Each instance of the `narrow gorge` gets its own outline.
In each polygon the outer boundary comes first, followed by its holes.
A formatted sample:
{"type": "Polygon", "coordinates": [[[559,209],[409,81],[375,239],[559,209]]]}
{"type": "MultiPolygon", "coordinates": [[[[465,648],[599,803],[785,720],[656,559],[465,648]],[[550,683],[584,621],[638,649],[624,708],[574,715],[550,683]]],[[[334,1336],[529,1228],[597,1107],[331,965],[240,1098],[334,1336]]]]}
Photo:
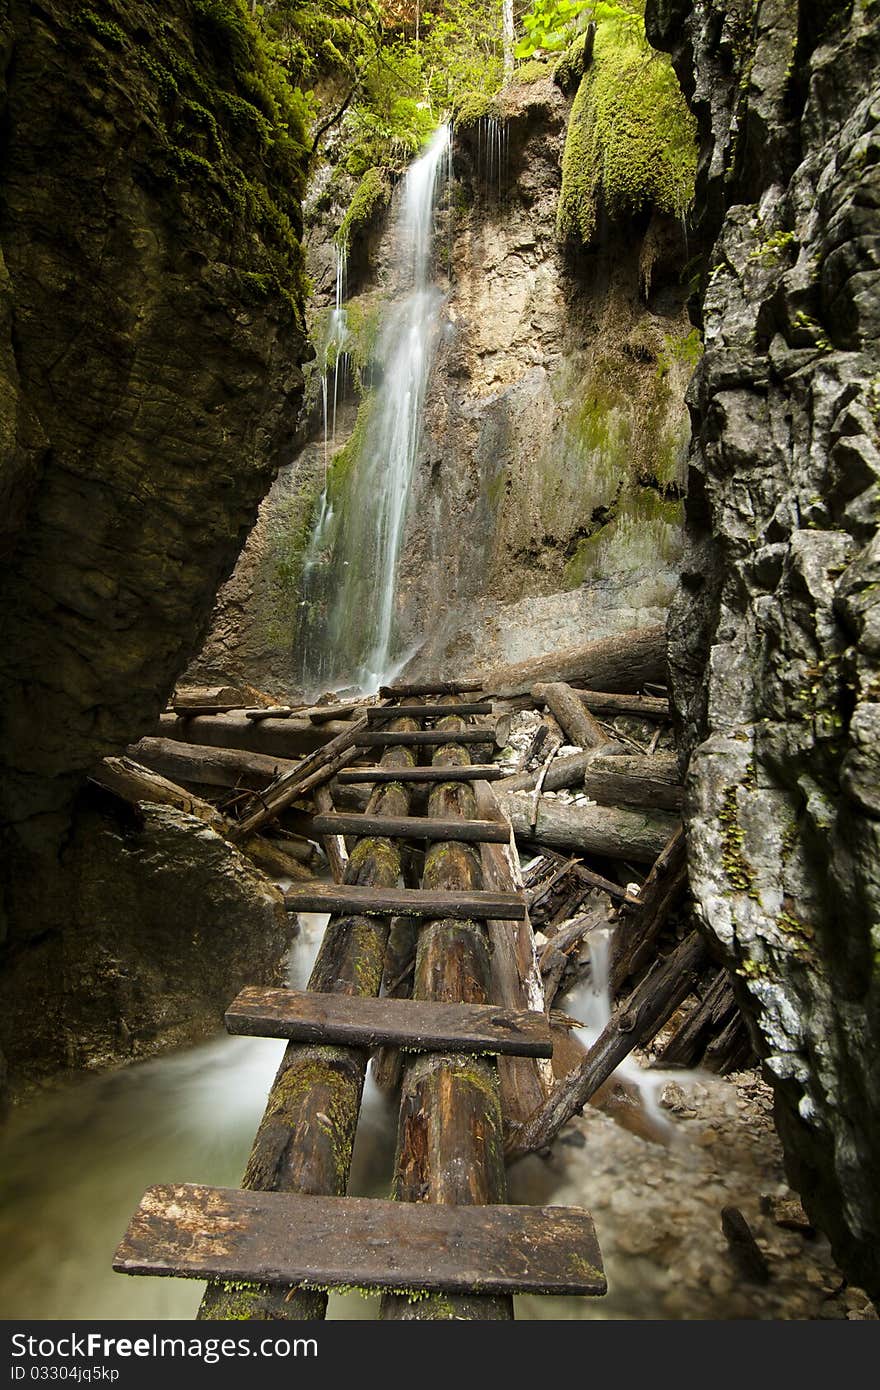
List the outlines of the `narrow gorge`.
{"type": "Polygon", "coordinates": [[[3,69],[0,219],[0,683],[0,1094],[7,1187],[0,1224],[18,1272],[0,1287],[10,1317],[231,1319],[875,1318],[880,1288],[880,868],[880,653],[875,602],[880,411],[880,13],[876,0],[444,0],[433,11],[375,0],[319,5],[237,0],[0,0],[3,69]],[[242,1275],[181,1250],[141,1193],[175,1181],[174,1210],[193,1202],[290,1200],[376,1203],[391,1190],[404,1222],[424,1207],[546,1213],[529,1269],[466,1285],[401,1278],[242,1275]],[[541,1047],[457,1049],[439,1027],[410,1054],[407,1029],[356,1032],[375,995],[396,1020],[409,1009],[522,1010],[541,1047]],[[330,994],[350,1034],[253,1024],[330,994]]]}

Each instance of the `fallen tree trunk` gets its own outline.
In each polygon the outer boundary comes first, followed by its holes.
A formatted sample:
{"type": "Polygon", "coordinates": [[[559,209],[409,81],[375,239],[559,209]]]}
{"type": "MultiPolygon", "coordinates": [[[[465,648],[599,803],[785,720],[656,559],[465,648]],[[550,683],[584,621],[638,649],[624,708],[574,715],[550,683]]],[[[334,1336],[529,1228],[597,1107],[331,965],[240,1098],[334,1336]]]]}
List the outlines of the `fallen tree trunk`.
{"type": "Polygon", "coordinates": [[[502,697],[527,694],[537,682],[578,681],[608,692],[636,692],[646,681],[665,680],[666,654],[665,626],[634,629],[573,648],[496,669],[487,675],[483,683],[486,692],[502,697]]]}
{"type": "Polygon", "coordinates": [[[145,803],[169,805],[203,821],[220,834],[226,836],[230,828],[229,824],[215,807],[164,777],[139,764],[127,756],[105,758],[91,776],[90,780],[123,800],[133,804],[145,803]]]}
{"type": "Polygon", "coordinates": [[[353,727],[352,722],[333,720],[319,724],[300,718],[272,718],[256,722],[240,713],[184,719],[164,714],[159,719],[156,736],[177,740],[184,743],[240,750],[288,759],[294,759],[311,754],[353,727]]]}
{"type": "Polygon", "coordinates": [[[614,806],[634,805],[679,810],[683,803],[683,789],[679,777],[677,757],[673,754],[657,753],[650,756],[623,754],[619,756],[603,756],[598,753],[586,770],[583,785],[588,796],[597,803],[614,806]]]}
{"type": "Polygon", "coordinates": [[[566,804],[553,799],[542,798],[534,828],[530,824],[530,799],[523,793],[507,794],[498,783],[496,788],[502,807],[510,819],[517,837],[552,847],[591,853],[609,858],[649,862],[655,859],[678,826],[677,818],[665,811],[643,811],[627,808],[566,804]]]}
{"type": "Polygon", "coordinates": [[[159,774],[180,782],[228,788],[239,787],[249,790],[262,790],[280,774],[294,771],[300,766],[299,762],[263,754],[180,742],[169,738],[146,737],[128,750],[129,755],[159,774]]]}
{"type": "Polygon", "coordinates": [[[553,714],[571,743],[585,749],[598,748],[609,741],[601,727],[570,686],[561,681],[533,685],[531,693],[536,702],[545,705],[553,714]]]}
{"type": "Polygon", "coordinates": [[[658,719],[669,719],[671,715],[668,700],[660,697],[603,692],[585,689],[578,689],[574,692],[593,715],[628,715],[658,719]]]}
{"type": "MultiPolygon", "coordinates": [[[[364,1048],[292,1043],[285,1050],[247,1166],[242,1185],[246,1189],[344,1196],[346,1191],[368,1057],[364,1048]]],[[[317,992],[371,996],[379,993],[390,924],[389,917],[346,915],[330,918],[307,987],[317,992]]],[[[199,1311],[199,1319],[308,1320],[324,1318],[328,1296],[323,1292],[279,1286],[244,1286],[215,1283],[208,1286],[199,1311]]],[[[358,842],[346,868],[346,882],[359,886],[396,887],[401,874],[400,851],[389,839],[371,838],[358,842]]],[[[405,815],[409,805],[405,784],[389,784],[376,789],[369,805],[372,812],[405,815]]],[[[413,761],[410,751],[396,747],[383,756],[382,765],[405,766],[413,761]]]]}
{"type": "Polygon", "coordinates": [[[693,932],[636,988],[623,1007],[618,1010],[588,1052],[579,1068],[568,1075],[556,1088],[540,1111],[535,1114],[514,1142],[511,1154],[516,1157],[548,1147],[565,1123],[584,1107],[599,1088],[636,1046],[647,1045],[692,989],[695,975],[706,959],[705,947],[698,933],[693,932]]]}

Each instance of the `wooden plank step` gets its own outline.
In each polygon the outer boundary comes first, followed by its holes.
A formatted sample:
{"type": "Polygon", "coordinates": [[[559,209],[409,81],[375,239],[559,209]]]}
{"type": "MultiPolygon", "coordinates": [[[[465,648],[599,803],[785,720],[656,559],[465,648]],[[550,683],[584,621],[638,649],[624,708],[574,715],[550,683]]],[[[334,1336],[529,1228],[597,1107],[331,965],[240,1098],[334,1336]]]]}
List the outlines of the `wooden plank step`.
{"type": "Polygon", "coordinates": [[[496,738],[495,730],[491,728],[468,728],[459,731],[420,730],[416,731],[396,731],[366,730],[358,734],[356,741],[359,746],[475,744],[493,744],[496,738]]]}
{"type": "Polygon", "coordinates": [[[312,1284],[323,1287],[338,1285],[467,1293],[478,1287],[480,1293],[604,1294],[607,1287],[591,1215],[579,1208],[523,1206],[453,1206],[424,1202],[400,1202],[366,1198],[309,1196],[181,1184],[148,1188],[114,1257],[114,1270],[127,1273],[287,1285],[312,1284]]]}
{"type": "Polygon", "coordinates": [[[409,768],[392,769],[375,766],[351,768],[338,773],[335,780],[339,783],[424,782],[438,783],[455,781],[498,780],[510,774],[495,764],[438,767],[430,766],[420,766],[409,768]]]}
{"type": "Polygon", "coordinates": [[[494,712],[492,702],[475,702],[473,703],[460,703],[454,706],[438,704],[408,705],[404,704],[369,708],[367,712],[368,724],[376,724],[398,717],[423,718],[443,718],[452,715],[461,717],[483,715],[490,715],[494,712]]]}
{"type": "Polygon", "coordinates": [[[500,1008],[494,1005],[426,1002],[402,998],[375,998],[251,986],[241,991],[225,1013],[226,1029],[232,1034],[372,1048],[387,1045],[425,1051],[506,1054],[537,1057],[552,1057],[553,1044],[546,1016],[541,1012],[500,1008]]]}
{"type": "Polygon", "coordinates": [[[284,896],[288,910],[304,912],[354,913],[360,915],[381,915],[463,920],[524,920],[526,910],[523,895],[517,894],[476,891],[465,893],[394,888],[378,888],[317,882],[313,884],[298,884],[287,890],[284,896]]]}
{"type": "Polygon", "coordinates": [[[460,818],[398,817],[350,813],[335,813],[313,816],[312,827],[317,835],[335,835],[376,836],[441,841],[509,843],[510,828],[496,822],[460,818]]]}

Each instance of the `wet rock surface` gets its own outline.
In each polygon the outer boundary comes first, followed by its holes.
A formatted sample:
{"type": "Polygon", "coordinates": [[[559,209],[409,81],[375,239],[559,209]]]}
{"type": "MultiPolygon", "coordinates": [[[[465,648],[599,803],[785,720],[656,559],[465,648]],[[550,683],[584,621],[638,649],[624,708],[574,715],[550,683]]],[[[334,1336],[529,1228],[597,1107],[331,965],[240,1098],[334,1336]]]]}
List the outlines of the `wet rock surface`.
{"type": "Polygon", "coordinates": [[[826,1237],[778,1225],[777,1208],[795,1202],[784,1176],[781,1149],[772,1120],[772,1091],[753,1071],[722,1079],[705,1074],[685,1074],[660,1088],[660,1110],[672,1119],[667,1143],[651,1142],[592,1107],[563,1131],[549,1158],[530,1157],[510,1170],[511,1200],[585,1205],[594,1216],[608,1276],[609,1293],[603,1300],[519,1299],[517,1315],[537,1318],[802,1319],[873,1319],[877,1315],[865,1291],[844,1285],[826,1237]],[[732,1204],[742,1212],[766,1261],[769,1277],[763,1284],[745,1278],[731,1254],[722,1230],[721,1211],[732,1204]]]}
{"type": "Polygon", "coordinates": [[[842,1267],[876,1294],[880,1286],[880,1193],[874,1178],[880,1159],[880,867],[876,790],[878,713],[877,494],[880,279],[877,252],[880,29],[876,5],[670,3],[650,0],[648,32],[672,57],[700,126],[702,151],[697,200],[706,267],[701,296],[706,351],[689,393],[694,432],[687,510],[688,552],[670,623],[670,661],[680,728],[690,758],[688,819],[692,882],[699,912],[738,976],[740,999],[761,1037],[789,1169],[811,1219],[828,1231],[842,1267]]]}
{"type": "Polygon", "coordinates": [[[59,927],[43,935],[0,980],[1,1042],[17,1078],[46,1079],[64,1072],[99,1069],[121,1060],[134,1060],[215,1032],[231,999],[246,983],[280,984],[283,960],[294,931],[280,891],[245,857],[200,820],[174,808],[146,805],[135,815],[114,816],[94,810],[81,812],[57,873],[45,884],[32,886],[35,919],[56,921],[59,927]]]}

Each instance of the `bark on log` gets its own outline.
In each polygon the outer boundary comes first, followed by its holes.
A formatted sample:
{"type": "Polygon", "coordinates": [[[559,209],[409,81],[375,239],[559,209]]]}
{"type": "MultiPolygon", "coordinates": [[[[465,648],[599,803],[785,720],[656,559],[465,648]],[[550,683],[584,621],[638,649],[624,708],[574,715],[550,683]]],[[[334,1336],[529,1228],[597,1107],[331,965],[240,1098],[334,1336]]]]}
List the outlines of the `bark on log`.
{"type": "Polygon", "coordinates": [[[170,805],[205,822],[220,834],[228,836],[230,825],[215,807],[164,777],[139,764],[127,756],[105,758],[89,779],[123,800],[136,805],[140,803],[170,805]]]}
{"type": "MultiPolygon", "coordinates": [[[[396,1200],[464,1204],[505,1202],[506,1192],[502,1119],[496,1062],[488,1058],[465,1059],[440,1052],[407,1060],[403,1071],[394,1190],[396,1200]]],[[[430,921],[419,932],[413,991],[414,999],[484,1003],[491,1001],[491,972],[486,929],[477,922],[430,921]]],[[[513,1317],[510,1298],[460,1295],[441,1302],[432,1297],[415,1303],[389,1294],[382,1301],[381,1317],[392,1320],[434,1320],[452,1315],[455,1319],[505,1320],[513,1317]]],[[[471,846],[458,842],[438,842],[427,851],[422,882],[425,888],[459,891],[479,889],[482,883],[479,855],[471,846]]],[[[476,804],[471,784],[444,782],[432,790],[428,815],[473,817],[476,804]]],[[[432,759],[435,766],[467,757],[463,746],[441,747],[432,759]]],[[[454,717],[442,722],[449,730],[457,727],[454,717]]]]}
{"type": "Polygon", "coordinates": [[[178,782],[252,790],[261,790],[283,773],[296,771],[301,762],[264,754],[185,743],[169,738],[146,737],[128,749],[129,755],[156,772],[178,782]]]}
{"type": "Polygon", "coordinates": [[[665,679],[666,659],[666,641],[665,626],[635,629],[573,648],[496,669],[485,676],[483,687],[488,695],[511,696],[528,693],[536,682],[577,681],[607,692],[637,692],[646,681],[665,679]]]}
{"type": "MultiPolygon", "coordinates": [[[[488,920],[487,927],[491,951],[491,999],[504,1007],[544,1010],[545,1004],[541,975],[538,966],[532,926],[527,918],[520,922],[488,920]]],[[[504,1056],[498,1064],[505,1135],[520,1127],[546,1097],[552,1085],[552,1065],[547,1062],[504,1056]]],[[[515,847],[484,843],[480,849],[483,880],[485,887],[505,892],[516,892],[521,873],[515,847]]],[[[476,813],[486,819],[504,821],[503,812],[492,787],[486,781],[475,785],[476,813]]]]}
{"type": "MultiPolygon", "coordinates": [[[[343,834],[331,834],[322,835],[322,842],[334,879],[338,883],[343,882],[349,857],[343,834]]],[[[333,814],[335,810],[333,799],[327,785],[315,786],[313,794],[316,809],[322,814],[333,814]]]]}
{"type": "Polygon", "coordinates": [[[585,772],[583,786],[588,796],[599,804],[615,806],[637,805],[679,811],[683,802],[683,789],[679,777],[677,757],[673,754],[657,753],[651,756],[624,754],[620,756],[609,757],[598,754],[585,772]]]}
{"type": "Polygon", "coordinates": [[[694,931],[641,983],[614,1016],[586,1055],[581,1065],[559,1084],[540,1111],[535,1114],[514,1142],[512,1156],[516,1157],[548,1147],[565,1123],[582,1108],[636,1046],[647,1045],[692,989],[695,975],[706,959],[705,945],[699,935],[694,931]]]}
{"type": "Polygon", "coordinates": [[[556,718],[571,743],[585,749],[598,748],[609,741],[606,735],[596,720],[569,685],[561,681],[534,685],[531,692],[537,703],[547,706],[556,718]]]}
{"type": "Polygon", "coordinates": [[[655,859],[678,826],[677,818],[668,812],[566,804],[544,797],[539,806],[535,828],[531,829],[529,798],[524,794],[505,794],[498,783],[499,800],[512,823],[516,836],[542,845],[597,854],[607,858],[649,862],[655,859]]]}
{"type": "Polygon", "coordinates": [[[192,744],[247,751],[275,757],[294,759],[311,754],[342,734],[350,731],[353,723],[334,720],[320,724],[296,717],[253,721],[241,714],[232,714],[181,719],[164,713],[159,719],[156,736],[192,744]]]}
{"type": "MultiPolygon", "coordinates": [[[[289,1044],[274,1081],[243,1179],[244,1188],[343,1196],[346,1191],[367,1061],[364,1049],[306,1044],[289,1044]]],[[[371,996],[379,993],[390,924],[390,918],[351,915],[330,918],[307,986],[314,991],[371,996]]],[[[324,1317],[327,1295],[314,1291],[263,1286],[242,1290],[216,1284],[208,1286],[199,1313],[200,1319],[273,1319],[299,1321],[324,1317]]],[[[345,878],[350,885],[396,887],[401,873],[400,850],[388,839],[372,838],[359,842],[349,860],[345,878]]],[[[376,788],[369,805],[375,813],[406,814],[409,796],[404,784],[395,783],[376,788]]],[[[382,765],[408,765],[413,759],[409,750],[395,747],[382,756],[382,765]]]]}
{"type": "Polygon", "coordinates": [[[668,699],[654,696],[604,692],[585,689],[578,689],[574,692],[592,714],[608,716],[623,715],[655,719],[670,719],[671,715],[668,699]]]}
{"type": "Polygon", "coordinates": [[[483,689],[482,680],[473,680],[460,682],[452,681],[431,680],[422,682],[398,682],[390,686],[384,686],[379,689],[382,697],[393,698],[435,695],[455,695],[472,693],[483,689]]]}

